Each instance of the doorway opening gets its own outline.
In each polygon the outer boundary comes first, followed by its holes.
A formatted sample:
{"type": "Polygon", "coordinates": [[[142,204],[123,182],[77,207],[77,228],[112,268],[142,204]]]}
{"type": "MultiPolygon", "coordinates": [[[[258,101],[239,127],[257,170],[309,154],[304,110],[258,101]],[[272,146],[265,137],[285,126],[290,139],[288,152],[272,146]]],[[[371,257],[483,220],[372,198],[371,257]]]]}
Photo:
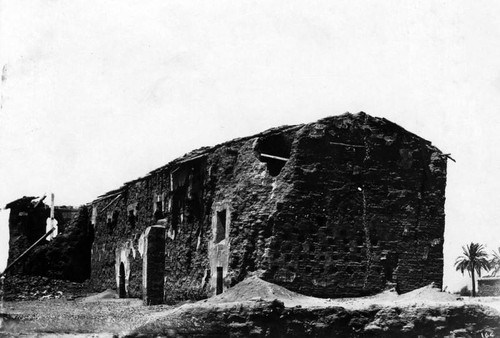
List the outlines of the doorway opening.
{"type": "Polygon", "coordinates": [[[125,279],[125,268],[123,262],[120,263],[119,274],[119,298],[126,298],[125,279]]]}
{"type": "Polygon", "coordinates": [[[223,267],[217,267],[216,286],[216,295],[221,294],[223,291],[223,267]]]}

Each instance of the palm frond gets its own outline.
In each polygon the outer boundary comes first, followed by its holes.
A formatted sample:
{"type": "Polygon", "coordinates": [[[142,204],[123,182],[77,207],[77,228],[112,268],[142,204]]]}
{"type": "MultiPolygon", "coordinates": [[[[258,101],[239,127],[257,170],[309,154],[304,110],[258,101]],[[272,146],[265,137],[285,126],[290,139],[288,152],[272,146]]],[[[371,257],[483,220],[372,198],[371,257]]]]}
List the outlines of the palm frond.
{"type": "Polygon", "coordinates": [[[490,267],[493,271],[492,270],[492,275],[495,276],[500,272],[500,247],[499,247],[497,252],[493,251],[492,256],[493,256],[489,262],[490,263],[490,267]]]}
{"type": "MultiPolygon", "coordinates": [[[[462,246],[463,255],[456,258],[455,265],[456,271],[460,270],[462,274],[467,270],[470,276],[472,270],[478,273],[478,276],[481,276],[481,270],[489,271],[491,267],[491,262],[487,259],[488,255],[485,250],[485,247],[481,244],[472,242],[466,246],[462,246]]],[[[500,260],[500,254],[499,257],[500,260]]]]}

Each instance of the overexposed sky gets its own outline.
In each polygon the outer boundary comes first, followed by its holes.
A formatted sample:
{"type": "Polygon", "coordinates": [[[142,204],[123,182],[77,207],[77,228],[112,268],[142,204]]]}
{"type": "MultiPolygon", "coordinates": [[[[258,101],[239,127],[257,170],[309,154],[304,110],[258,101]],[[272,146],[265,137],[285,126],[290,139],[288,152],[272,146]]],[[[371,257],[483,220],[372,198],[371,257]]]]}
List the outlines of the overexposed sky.
{"type": "MultiPolygon", "coordinates": [[[[473,240],[486,244],[489,251],[500,246],[498,201],[500,161],[495,147],[500,142],[500,4],[496,1],[418,1],[414,0],[358,1],[85,1],[76,0],[10,1],[0,0],[0,68],[3,74],[0,89],[0,206],[22,196],[55,192],[57,204],[84,204],[127,181],[143,175],[192,149],[255,133],[277,125],[310,122],[326,116],[359,111],[386,118],[431,141],[445,153],[451,153],[458,163],[449,162],[446,210],[445,259],[445,285],[458,289],[465,281],[453,271],[453,262],[463,245],[473,240]]],[[[0,270],[4,264],[7,245],[6,224],[0,224],[0,270]]]]}

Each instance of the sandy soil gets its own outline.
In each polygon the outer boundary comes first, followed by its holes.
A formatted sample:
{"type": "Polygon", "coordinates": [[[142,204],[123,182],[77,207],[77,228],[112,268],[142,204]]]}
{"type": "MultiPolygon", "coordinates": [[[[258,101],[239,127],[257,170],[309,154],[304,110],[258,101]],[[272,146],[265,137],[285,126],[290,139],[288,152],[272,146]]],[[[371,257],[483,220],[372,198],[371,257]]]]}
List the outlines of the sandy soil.
{"type": "Polygon", "coordinates": [[[283,302],[286,307],[291,307],[300,306],[305,308],[312,307],[320,307],[339,306],[353,310],[366,308],[373,305],[390,306],[420,306],[459,304],[480,304],[489,306],[500,312],[500,297],[462,297],[441,291],[432,285],[425,286],[405,294],[399,295],[393,290],[389,290],[373,296],[365,297],[328,299],[305,296],[291,291],[282,287],[262,280],[257,277],[249,277],[224,293],[201,302],[206,302],[210,304],[219,303],[226,303],[260,299],[267,300],[272,300],[277,299],[283,302]]]}
{"type": "Polygon", "coordinates": [[[118,299],[113,291],[105,291],[104,293],[93,295],[89,297],[75,300],[55,299],[49,299],[38,301],[5,302],[3,312],[9,316],[3,320],[0,332],[7,332],[11,334],[21,334],[33,332],[43,332],[45,337],[49,333],[56,333],[61,334],[65,333],[80,334],[87,336],[91,333],[99,337],[113,336],[113,333],[122,333],[140,325],[153,313],[161,313],[173,307],[165,305],[153,306],[143,306],[141,299],[118,299]]]}
{"type": "Polygon", "coordinates": [[[491,297],[477,298],[461,297],[443,292],[431,286],[427,286],[399,296],[395,291],[386,291],[380,294],[370,297],[335,299],[324,299],[306,296],[295,293],[279,286],[266,282],[256,277],[250,277],[222,294],[199,302],[186,304],[174,307],[165,305],[144,307],[140,299],[118,299],[115,292],[110,290],[83,298],[73,300],[57,299],[49,299],[38,301],[5,302],[3,312],[0,308],[0,313],[4,314],[1,324],[0,336],[7,331],[11,334],[18,334],[38,332],[59,334],[86,334],[93,333],[102,336],[112,336],[111,333],[124,334],[145,323],[191,308],[217,308],[221,310],[236,303],[248,301],[267,300],[271,301],[276,299],[283,302],[286,307],[316,308],[338,306],[351,310],[366,309],[373,305],[406,307],[459,306],[463,304],[479,304],[489,306],[500,312],[500,297],[491,297]]]}

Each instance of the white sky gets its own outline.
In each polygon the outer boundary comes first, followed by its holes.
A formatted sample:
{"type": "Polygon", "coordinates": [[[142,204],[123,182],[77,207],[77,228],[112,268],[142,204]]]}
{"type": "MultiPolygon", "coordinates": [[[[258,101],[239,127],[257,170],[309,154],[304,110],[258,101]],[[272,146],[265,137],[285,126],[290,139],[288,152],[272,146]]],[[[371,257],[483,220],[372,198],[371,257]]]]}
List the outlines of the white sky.
{"type": "MultiPolygon", "coordinates": [[[[83,204],[131,179],[138,177],[193,149],[252,134],[277,125],[310,122],[326,116],[359,111],[386,118],[431,141],[444,152],[452,154],[458,163],[449,162],[446,211],[445,258],[445,285],[457,289],[465,282],[460,275],[453,272],[453,263],[462,245],[474,240],[484,243],[490,251],[500,246],[498,201],[500,160],[495,147],[500,139],[500,19],[500,4],[496,1],[402,1],[123,1],[75,1],[0,1],[0,67],[4,69],[1,86],[0,137],[0,206],[22,196],[55,192],[57,204],[83,204]]],[[[0,269],[4,264],[7,246],[7,224],[1,224],[0,269]]]]}

